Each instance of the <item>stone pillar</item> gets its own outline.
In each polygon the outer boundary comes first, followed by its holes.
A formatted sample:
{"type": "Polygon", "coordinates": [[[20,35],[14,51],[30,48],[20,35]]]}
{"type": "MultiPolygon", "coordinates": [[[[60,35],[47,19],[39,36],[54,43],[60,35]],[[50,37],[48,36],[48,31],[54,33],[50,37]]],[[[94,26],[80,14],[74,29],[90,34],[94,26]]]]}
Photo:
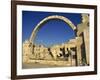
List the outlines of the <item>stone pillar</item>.
{"type": "Polygon", "coordinates": [[[88,27],[83,31],[84,37],[84,41],[86,54],[86,61],[88,65],[90,63],[89,58],[90,60],[90,53],[89,55],[90,51],[89,53],[90,48],[88,47],[90,47],[89,44],[89,27],[88,27]]]}
{"type": "Polygon", "coordinates": [[[76,66],[75,59],[72,59],[72,66],[76,66]]]}
{"type": "Polygon", "coordinates": [[[76,64],[75,59],[72,57],[75,56],[75,52],[71,50],[71,54],[72,62],[72,66],[75,66],[76,64]]]}
{"type": "Polygon", "coordinates": [[[77,45],[77,66],[80,66],[82,63],[82,59],[81,50],[81,46],[79,45],[77,45]]]}
{"type": "Polygon", "coordinates": [[[82,37],[76,37],[77,41],[77,46],[76,47],[77,55],[76,53],[77,57],[77,66],[80,66],[82,63],[82,58],[81,49],[82,41],[82,37]]]}
{"type": "MultiPolygon", "coordinates": [[[[82,43],[85,44],[86,60],[88,65],[89,64],[89,56],[91,56],[89,55],[89,15],[88,14],[81,14],[81,17],[82,17],[82,23],[77,25],[77,35],[78,37],[83,37],[84,38],[84,40],[82,40],[82,43]],[[83,36],[81,34],[83,34],[83,36]],[[83,41],[85,41],[83,42],[83,41]]],[[[80,49],[79,49],[81,47],[81,45],[80,46],[79,45],[77,46],[77,51],[78,51],[77,56],[78,59],[81,59],[79,58],[80,55],[79,52],[81,52],[81,51],[79,51],[80,49]],[[79,55],[79,56],[78,55],[79,55]]],[[[79,61],[77,61],[79,66],[79,61]]],[[[77,41],[77,43],[81,41],[77,41]]]]}

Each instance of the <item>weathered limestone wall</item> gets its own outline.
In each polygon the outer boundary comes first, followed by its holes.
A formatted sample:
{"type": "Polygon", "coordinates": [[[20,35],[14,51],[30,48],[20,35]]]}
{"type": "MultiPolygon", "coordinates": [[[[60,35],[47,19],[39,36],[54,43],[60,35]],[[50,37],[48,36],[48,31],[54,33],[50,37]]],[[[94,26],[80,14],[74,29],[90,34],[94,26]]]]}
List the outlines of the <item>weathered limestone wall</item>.
{"type": "Polygon", "coordinates": [[[63,54],[60,50],[61,47],[62,49],[62,46],[56,45],[50,48],[50,49],[54,59],[56,60],[58,55],[59,57],[61,53],[62,54],[63,54]]]}
{"type": "MultiPolygon", "coordinates": [[[[69,40],[69,42],[61,44],[62,45],[55,45],[49,48],[51,49],[49,51],[48,48],[42,45],[34,45],[33,47],[33,45],[30,41],[32,41],[33,38],[34,40],[35,35],[40,28],[41,24],[50,19],[54,19],[55,18],[60,19],[64,21],[71,26],[71,27],[74,31],[76,28],[69,19],[66,18],[62,16],[58,16],[56,15],[50,16],[42,20],[36,27],[33,31],[29,41],[27,41],[26,40],[23,44],[23,62],[27,62],[30,61],[28,62],[32,61],[33,58],[33,63],[35,59],[36,61],[39,60],[45,62],[46,64],[51,62],[45,60],[57,60],[59,55],[60,56],[62,57],[60,57],[61,59],[66,58],[61,50],[62,49],[66,50],[65,51],[65,55],[68,55],[68,61],[65,61],[72,66],[75,66],[76,65],[76,61],[77,61],[77,65],[79,66],[82,65],[83,61],[82,63],[82,51],[81,46],[84,42],[85,45],[86,57],[87,64],[91,63],[89,61],[90,58],[88,57],[90,56],[89,53],[89,25],[88,27],[89,20],[89,16],[86,14],[82,14],[82,23],[81,23],[77,26],[77,30],[76,37],[77,38],[69,40]],[[72,51],[71,48],[76,48],[76,54],[75,51],[72,51]],[[73,59],[74,54],[75,55],[77,56],[77,60],[75,59],[73,59]],[[84,40],[81,38],[84,37],[84,40]],[[81,35],[82,34],[84,35],[81,35]],[[61,56],[62,55],[64,56],[61,56]],[[43,61],[44,60],[46,61],[43,61]]],[[[57,64],[59,63],[56,61],[52,62],[55,63],[57,65],[65,63],[65,62],[57,64]]]]}
{"type": "Polygon", "coordinates": [[[79,67],[82,63],[82,57],[81,48],[82,42],[83,44],[82,37],[76,37],[77,43],[76,52],[77,50],[77,64],[79,67]]]}
{"type": "Polygon", "coordinates": [[[29,41],[25,41],[23,44],[23,62],[27,62],[29,59],[33,51],[33,47],[32,43],[31,45],[29,41]]]}
{"type": "Polygon", "coordinates": [[[88,27],[83,31],[84,35],[84,40],[86,53],[86,60],[88,65],[90,62],[90,53],[89,55],[90,51],[90,47],[89,44],[90,46],[89,41],[89,27],[88,27]]]}
{"type": "Polygon", "coordinates": [[[33,59],[47,59],[45,60],[49,59],[53,59],[52,58],[48,50],[49,49],[45,47],[42,45],[38,45],[40,46],[35,46],[34,48],[33,57],[34,55],[33,59]]]}

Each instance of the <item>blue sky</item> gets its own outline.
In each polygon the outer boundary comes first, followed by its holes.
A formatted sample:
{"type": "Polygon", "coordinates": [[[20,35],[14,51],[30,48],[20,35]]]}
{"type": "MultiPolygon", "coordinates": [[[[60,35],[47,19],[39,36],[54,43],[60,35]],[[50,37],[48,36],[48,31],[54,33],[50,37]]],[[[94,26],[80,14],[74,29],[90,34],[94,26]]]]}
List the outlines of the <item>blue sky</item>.
{"type": "MultiPolygon", "coordinates": [[[[75,38],[75,34],[71,27],[63,21],[61,20],[56,19],[58,20],[50,20],[41,27],[41,28],[36,35],[36,37],[34,41],[36,44],[42,44],[48,47],[55,44],[60,44],[66,42],[71,39],[75,38]]],[[[44,12],[28,11],[22,11],[22,41],[28,40],[29,39],[32,32],[36,25],[43,19],[48,16],[54,15],[58,15],[63,16],[67,18],[73,22],[75,26],[76,25],[77,27],[77,23],[78,25],[81,21],[81,14],[75,13],[65,13],[49,12],[44,12]]]]}

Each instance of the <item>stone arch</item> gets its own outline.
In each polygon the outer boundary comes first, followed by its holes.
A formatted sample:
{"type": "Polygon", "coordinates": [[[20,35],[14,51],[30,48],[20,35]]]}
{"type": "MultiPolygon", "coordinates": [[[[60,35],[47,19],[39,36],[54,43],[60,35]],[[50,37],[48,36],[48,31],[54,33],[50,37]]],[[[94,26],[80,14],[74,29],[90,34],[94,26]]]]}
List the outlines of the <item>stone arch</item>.
{"type": "Polygon", "coordinates": [[[31,36],[30,36],[29,40],[31,43],[34,39],[38,31],[42,26],[43,24],[49,20],[56,19],[62,20],[63,21],[70,26],[73,30],[74,32],[76,30],[76,26],[67,18],[63,16],[57,15],[51,15],[53,16],[49,16],[40,21],[36,26],[32,32],[31,36]]]}

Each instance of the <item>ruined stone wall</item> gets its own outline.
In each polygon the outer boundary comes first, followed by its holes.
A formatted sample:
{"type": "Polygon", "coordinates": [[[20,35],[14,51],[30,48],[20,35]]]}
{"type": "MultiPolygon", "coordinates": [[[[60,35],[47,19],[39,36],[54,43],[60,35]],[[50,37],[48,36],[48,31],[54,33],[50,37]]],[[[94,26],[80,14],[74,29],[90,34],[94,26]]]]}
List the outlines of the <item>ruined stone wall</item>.
{"type": "MultiPolygon", "coordinates": [[[[50,47],[50,50],[48,50],[48,48],[42,45],[36,45],[32,46],[34,45],[29,41],[31,40],[27,41],[26,40],[23,44],[23,62],[27,62],[29,60],[33,60],[31,59],[36,60],[58,60],[63,59],[69,62],[67,63],[70,63],[70,65],[75,66],[76,64],[76,60],[77,62],[77,66],[79,66],[83,64],[82,57],[83,57],[82,54],[82,49],[81,47],[84,42],[85,48],[86,58],[87,64],[91,63],[89,61],[89,24],[88,26],[89,22],[89,16],[86,14],[82,14],[82,23],[78,24],[77,26],[76,35],[75,39],[72,39],[68,41],[70,42],[59,44],[61,45],[55,45],[50,47]],[[74,54],[75,55],[78,57],[75,59],[73,59],[74,54]],[[76,52],[71,49],[72,48],[76,48],[76,52]],[[64,49],[64,52],[61,51],[61,49],[64,49]],[[83,35],[80,34],[84,33],[83,34],[83,35]],[[68,56],[68,60],[67,59],[68,56]]],[[[73,30],[75,29],[73,25],[69,20],[64,17],[60,16],[51,16],[46,18],[36,26],[35,31],[39,31],[38,30],[39,28],[38,26],[42,24],[46,19],[47,21],[49,17],[51,19],[57,17],[55,18],[60,18],[70,25],[73,29],[73,30]]],[[[36,35],[33,35],[37,33],[33,33],[35,32],[33,31],[30,39],[31,39],[36,35]]]]}

